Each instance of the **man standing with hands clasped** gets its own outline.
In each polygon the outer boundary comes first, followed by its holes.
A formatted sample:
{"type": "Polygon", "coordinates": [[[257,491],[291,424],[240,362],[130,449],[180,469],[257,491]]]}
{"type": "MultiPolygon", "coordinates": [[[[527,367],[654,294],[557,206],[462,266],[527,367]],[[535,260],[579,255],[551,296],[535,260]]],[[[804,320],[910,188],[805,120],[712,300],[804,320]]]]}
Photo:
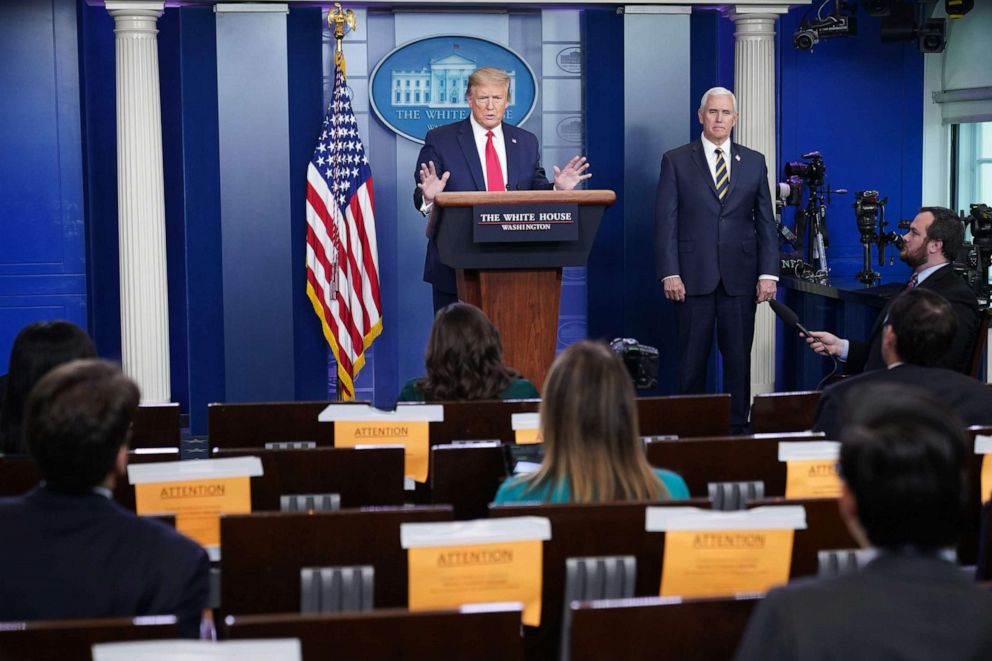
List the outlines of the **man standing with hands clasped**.
{"type": "Polygon", "coordinates": [[[657,276],[662,283],[666,298],[675,303],[678,331],[680,393],[699,393],[705,390],[706,371],[715,325],[723,366],[724,390],[732,395],[731,428],[736,433],[746,429],[750,402],[750,354],[754,331],[756,304],[775,299],[779,268],[779,253],[765,160],[762,154],[731,142],[730,133],[738,118],[735,95],[725,88],[715,86],[703,95],[697,117],[703,128],[701,139],[664,153],[656,200],[655,245],[657,276]]]}
{"type": "MultiPolygon", "coordinates": [[[[426,216],[430,214],[435,196],[442,191],[572,190],[581,182],[591,177],[585,157],[574,156],[563,168],[554,167],[554,182],[549,182],[540,163],[539,145],[536,136],[528,131],[502,122],[510,100],[510,78],[506,72],[492,67],[483,67],[472,73],[468,81],[466,98],[472,114],[467,119],[430,130],[418,157],[413,205],[426,216]]],[[[441,262],[435,238],[429,237],[423,280],[432,284],[435,312],[457,301],[454,270],[441,262]]]]}

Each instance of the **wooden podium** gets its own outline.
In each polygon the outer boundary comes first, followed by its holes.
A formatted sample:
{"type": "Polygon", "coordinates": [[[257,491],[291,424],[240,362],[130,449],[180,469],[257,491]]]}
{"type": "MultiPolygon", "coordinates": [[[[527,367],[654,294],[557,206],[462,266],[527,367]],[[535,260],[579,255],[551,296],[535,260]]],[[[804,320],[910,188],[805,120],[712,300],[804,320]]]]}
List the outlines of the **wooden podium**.
{"type": "Polygon", "coordinates": [[[562,266],[585,266],[603,213],[616,197],[611,190],[567,191],[447,192],[436,195],[431,222],[442,262],[456,270],[458,298],[482,309],[500,332],[505,364],[514,367],[541,389],[556,352],[562,266]],[[518,210],[532,212],[563,205],[577,205],[577,239],[551,240],[537,237],[532,241],[529,231],[515,232],[511,241],[479,242],[475,240],[477,213],[479,207],[510,214],[518,210]]]}

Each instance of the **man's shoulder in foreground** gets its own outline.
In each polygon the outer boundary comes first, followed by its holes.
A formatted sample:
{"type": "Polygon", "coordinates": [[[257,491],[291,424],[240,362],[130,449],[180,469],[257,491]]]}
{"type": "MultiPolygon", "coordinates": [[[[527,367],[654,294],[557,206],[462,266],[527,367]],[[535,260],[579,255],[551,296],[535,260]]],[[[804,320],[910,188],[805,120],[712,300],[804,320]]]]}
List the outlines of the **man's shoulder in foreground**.
{"type": "Polygon", "coordinates": [[[774,589],[757,605],[738,652],[737,661],[756,659],[873,659],[880,658],[927,659],[933,658],[966,659],[992,658],[992,630],[986,625],[992,614],[992,593],[976,584],[955,565],[937,558],[881,556],[861,571],[827,579],[811,578],[774,589]]]}
{"type": "Polygon", "coordinates": [[[152,518],[139,516],[95,491],[82,494],[67,494],[43,487],[38,487],[23,495],[0,500],[0,521],[6,521],[13,525],[20,521],[34,520],[37,525],[32,528],[41,535],[84,534],[88,531],[78,529],[73,522],[84,522],[91,530],[127,540],[132,550],[140,550],[181,563],[184,559],[196,561],[206,554],[201,546],[172,527],[152,518]]]}

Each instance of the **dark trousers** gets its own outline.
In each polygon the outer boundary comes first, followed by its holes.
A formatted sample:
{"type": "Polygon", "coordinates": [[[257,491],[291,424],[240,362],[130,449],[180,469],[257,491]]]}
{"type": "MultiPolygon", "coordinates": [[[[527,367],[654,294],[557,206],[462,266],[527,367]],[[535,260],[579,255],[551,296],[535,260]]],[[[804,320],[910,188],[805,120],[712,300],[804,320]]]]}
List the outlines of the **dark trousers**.
{"type": "Polygon", "coordinates": [[[436,315],[438,311],[450,304],[458,301],[457,294],[440,290],[432,286],[434,314],[436,315]]]}
{"type": "Polygon", "coordinates": [[[706,389],[706,375],[714,328],[716,327],[718,348],[722,356],[724,392],[731,393],[731,428],[734,433],[743,431],[747,426],[750,404],[750,357],[754,331],[756,303],[754,292],[741,296],[732,296],[727,293],[721,281],[714,293],[696,296],[687,295],[684,302],[676,304],[680,357],[678,373],[680,394],[704,393],[706,389]]]}

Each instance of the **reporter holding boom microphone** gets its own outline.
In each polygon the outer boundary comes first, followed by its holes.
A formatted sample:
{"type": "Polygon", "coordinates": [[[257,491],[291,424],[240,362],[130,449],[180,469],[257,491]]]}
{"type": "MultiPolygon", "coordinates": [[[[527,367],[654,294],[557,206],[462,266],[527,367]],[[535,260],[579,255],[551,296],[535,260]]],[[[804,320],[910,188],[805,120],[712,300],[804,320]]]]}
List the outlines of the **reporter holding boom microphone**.
{"type": "MultiPolygon", "coordinates": [[[[980,321],[977,298],[972,290],[954,271],[952,263],[964,242],[964,225],[951,209],[940,207],[922,207],[912,221],[899,254],[901,260],[913,269],[912,275],[905,289],[920,287],[940,294],[950,303],[957,319],[958,330],[947,350],[935,365],[967,374],[980,321]]],[[[890,301],[878,315],[867,341],[845,339],[824,331],[811,331],[806,341],[815,352],[825,356],[833,356],[846,363],[845,372],[851,374],[885,367],[881,349],[883,325],[888,316],[890,301]]]]}

